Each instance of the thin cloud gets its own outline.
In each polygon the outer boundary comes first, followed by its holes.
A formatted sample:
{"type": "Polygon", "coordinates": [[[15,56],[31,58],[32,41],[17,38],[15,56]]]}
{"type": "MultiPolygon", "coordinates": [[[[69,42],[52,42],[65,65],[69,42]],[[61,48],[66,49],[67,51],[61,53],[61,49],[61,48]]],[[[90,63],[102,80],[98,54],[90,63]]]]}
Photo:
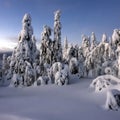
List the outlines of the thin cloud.
{"type": "Polygon", "coordinates": [[[18,43],[18,37],[16,36],[9,36],[4,39],[11,41],[9,42],[18,43]]]}

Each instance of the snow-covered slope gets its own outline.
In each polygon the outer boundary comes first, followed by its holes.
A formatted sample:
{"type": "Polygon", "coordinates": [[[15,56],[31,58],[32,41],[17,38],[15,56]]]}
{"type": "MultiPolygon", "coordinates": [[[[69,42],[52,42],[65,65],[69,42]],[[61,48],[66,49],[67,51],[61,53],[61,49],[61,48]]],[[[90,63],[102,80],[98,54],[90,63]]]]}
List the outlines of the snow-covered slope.
{"type": "Polygon", "coordinates": [[[89,88],[89,86],[92,81],[92,79],[80,79],[79,81],[78,77],[72,76],[71,75],[70,83],[72,84],[65,86],[57,86],[53,84],[46,85],[44,86],[34,87],[34,86],[22,88],[14,88],[10,87],[4,88],[5,87],[0,88],[0,120],[119,120],[120,118],[120,111],[114,112],[116,111],[109,111],[105,110],[102,106],[105,104],[106,98],[106,93],[104,92],[96,93],[89,88]]]}

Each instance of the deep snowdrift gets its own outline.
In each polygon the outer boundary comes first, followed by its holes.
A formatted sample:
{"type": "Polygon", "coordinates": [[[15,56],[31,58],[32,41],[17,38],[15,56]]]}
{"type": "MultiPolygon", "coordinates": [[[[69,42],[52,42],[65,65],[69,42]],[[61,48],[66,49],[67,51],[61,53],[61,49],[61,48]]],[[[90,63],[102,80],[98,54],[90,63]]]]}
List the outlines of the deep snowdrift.
{"type": "Polygon", "coordinates": [[[106,103],[104,107],[105,109],[110,110],[115,110],[117,111],[120,107],[120,79],[115,77],[111,75],[101,75],[94,79],[90,85],[91,88],[94,88],[96,93],[103,91],[106,93],[106,103]]]}
{"type": "Polygon", "coordinates": [[[115,112],[113,111],[108,111],[103,109],[103,105],[105,105],[106,97],[106,92],[94,93],[89,87],[89,86],[92,81],[92,79],[80,79],[79,81],[78,77],[72,76],[70,76],[70,82],[71,84],[67,86],[58,86],[51,84],[44,86],[34,87],[34,86],[23,88],[14,88],[10,87],[4,88],[5,87],[0,88],[0,120],[8,120],[6,119],[13,120],[22,120],[20,119],[27,120],[81,120],[119,120],[120,118],[120,111],[115,112]]]}

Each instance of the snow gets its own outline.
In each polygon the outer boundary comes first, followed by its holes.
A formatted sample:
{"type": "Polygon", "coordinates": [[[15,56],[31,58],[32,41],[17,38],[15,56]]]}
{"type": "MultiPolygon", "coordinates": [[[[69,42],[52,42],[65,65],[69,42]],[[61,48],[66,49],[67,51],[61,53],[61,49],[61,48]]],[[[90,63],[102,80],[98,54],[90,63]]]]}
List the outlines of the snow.
{"type": "Polygon", "coordinates": [[[112,89],[108,91],[107,92],[107,97],[105,107],[107,109],[118,110],[118,109],[120,106],[120,91],[116,89],[112,89]]]}
{"type": "Polygon", "coordinates": [[[6,119],[13,120],[18,120],[22,119],[27,120],[81,120],[79,119],[86,120],[99,120],[103,119],[108,120],[119,120],[120,116],[120,111],[115,112],[111,111],[107,111],[102,108],[102,107],[105,103],[106,97],[106,93],[104,92],[96,93],[92,91],[89,87],[89,85],[92,81],[92,79],[78,79],[77,75],[73,75],[71,76],[70,77],[70,84],[67,86],[57,86],[54,84],[50,84],[46,86],[33,87],[35,86],[21,88],[5,87],[7,88],[1,87],[0,88],[0,120],[8,120],[6,119]]]}
{"type": "Polygon", "coordinates": [[[95,119],[99,120],[103,119],[116,120],[120,117],[119,111],[120,103],[120,41],[120,30],[116,29],[113,31],[112,38],[108,39],[106,34],[103,34],[102,38],[100,43],[98,43],[94,32],[92,32],[91,37],[87,35],[82,35],[82,46],[77,44],[73,46],[71,43],[70,47],[66,36],[64,47],[62,47],[61,40],[61,33],[62,25],[60,19],[61,15],[61,11],[59,10],[54,13],[54,27],[53,29],[46,25],[43,27],[43,31],[41,35],[41,41],[40,48],[41,49],[37,50],[35,37],[33,33],[32,23],[32,19],[30,14],[25,14],[22,20],[22,29],[20,32],[18,39],[18,44],[15,48],[11,56],[7,57],[6,55],[3,55],[2,65],[0,65],[0,119],[4,120],[8,119],[13,120],[18,120],[22,119],[27,120],[75,120],[80,119],[91,120],[95,119]],[[94,92],[89,86],[93,87],[96,91],[94,92]],[[111,110],[118,110],[118,112],[114,112],[111,110]],[[94,80],[89,78],[95,78],[94,80]],[[49,37],[52,35],[52,38],[49,37]],[[68,86],[61,86],[66,85],[68,86]]]}
{"type": "Polygon", "coordinates": [[[106,95],[106,102],[104,106],[105,109],[110,110],[115,110],[117,111],[120,107],[120,79],[117,78],[111,75],[103,75],[101,76],[100,76],[93,80],[91,84],[90,83],[90,87],[95,88],[95,92],[98,93],[101,91],[103,92],[104,91],[106,95]]]}

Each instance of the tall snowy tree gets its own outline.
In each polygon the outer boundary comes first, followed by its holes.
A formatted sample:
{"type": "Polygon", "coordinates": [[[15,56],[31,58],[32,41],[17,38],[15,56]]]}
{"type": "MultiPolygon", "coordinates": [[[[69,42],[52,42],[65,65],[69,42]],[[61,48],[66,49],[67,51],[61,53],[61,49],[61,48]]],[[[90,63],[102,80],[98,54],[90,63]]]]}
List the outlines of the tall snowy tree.
{"type": "Polygon", "coordinates": [[[84,35],[82,35],[82,45],[83,53],[84,57],[87,57],[90,51],[90,40],[88,36],[84,35]]]}
{"type": "Polygon", "coordinates": [[[22,29],[19,35],[18,44],[16,48],[14,50],[12,54],[10,66],[11,67],[11,71],[13,71],[13,77],[13,79],[15,78],[15,80],[12,81],[15,81],[15,84],[19,84],[18,85],[22,83],[23,85],[27,85],[27,86],[31,84],[33,81],[33,72],[31,72],[33,68],[31,67],[33,67],[33,63],[36,62],[37,50],[35,37],[33,35],[33,29],[31,25],[31,21],[32,21],[30,14],[25,14],[22,21],[22,29]],[[18,76],[16,77],[14,77],[14,76],[18,76]],[[29,76],[29,80],[28,78],[29,76]]]}
{"type": "Polygon", "coordinates": [[[52,40],[50,39],[51,33],[51,28],[49,26],[45,25],[43,28],[42,36],[41,40],[40,53],[40,63],[44,63],[43,62],[51,65],[52,63],[52,40]]]}
{"type": "Polygon", "coordinates": [[[54,17],[54,42],[53,40],[54,44],[54,60],[52,61],[57,62],[62,60],[62,52],[61,39],[61,28],[62,28],[60,20],[61,12],[62,11],[58,10],[53,14],[55,14],[54,17]]]}

